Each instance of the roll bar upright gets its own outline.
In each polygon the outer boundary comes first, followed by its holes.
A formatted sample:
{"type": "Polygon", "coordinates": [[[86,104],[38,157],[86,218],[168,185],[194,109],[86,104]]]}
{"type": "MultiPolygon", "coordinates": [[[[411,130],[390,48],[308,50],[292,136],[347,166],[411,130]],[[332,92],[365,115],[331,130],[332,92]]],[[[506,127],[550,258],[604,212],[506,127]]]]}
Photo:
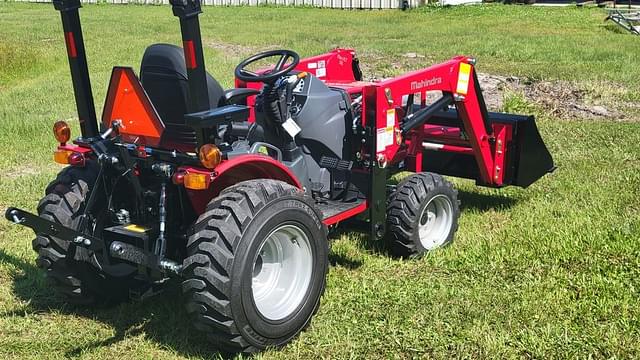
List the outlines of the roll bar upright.
{"type": "Polygon", "coordinates": [[[81,132],[83,138],[91,138],[98,135],[98,126],[93,96],[91,86],[83,37],[79,16],[80,0],[53,0],[53,5],[60,13],[62,21],[70,68],[81,132]]]}

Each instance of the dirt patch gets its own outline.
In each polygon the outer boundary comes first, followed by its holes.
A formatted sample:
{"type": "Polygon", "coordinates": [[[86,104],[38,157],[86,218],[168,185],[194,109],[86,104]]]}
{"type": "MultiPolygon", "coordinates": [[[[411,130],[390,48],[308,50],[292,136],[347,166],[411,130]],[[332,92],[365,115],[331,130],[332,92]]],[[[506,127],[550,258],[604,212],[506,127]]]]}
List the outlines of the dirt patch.
{"type": "Polygon", "coordinates": [[[590,89],[582,88],[576,84],[566,81],[535,81],[513,77],[508,77],[479,73],[478,76],[487,105],[490,110],[502,110],[505,98],[510,94],[520,94],[529,102],[543,109],[553,117],[567,119],[624,119],[625,115],[621,111],[604,101],[593,101],[600,96],[590,89]]]}
{"type": "MultiPolygon", "coordinates": [[[[507,76],[503,76],[479,73],[478,77],[487,106],[490,111],[499,111],[503,110],[507,97],[520,94],[527,102],[535,105],[555,118],[568,119],[603,119],[626,120],[625,112],[640,112],[640,105],[622,102],[619,98],[626,92],[617,85],[603,84],[584,86],[568,81],[543,81],[507,76]]],[[[412,52],[406,53],[398,58],[390,60],[387,56],[377,52],[364,52],[360,54],[362,70],[366,81],[379,81],[409,71],[429,66],[437,62],[427,55],[412,52]]]]}
{"type": "Polygon", "coordinates": [[[225,55],[229,57],[240,57],[248,55],[255,51],[255,48],[248,46],[226,43],[213,40],[205,42],[205,46],[219,51],[225,55]]]}
{"type": "Polygon", "coordinates": [[[3,175],[2,174],[2,178],[6,179],[11,180],[26,176],[31,176],[36,175],[42,172],[42,170],[41,169],[37,169],[34,167],[30,167],[24,166],[26,167],[19,167],[7,172],[3,175]]]}
{"type": "Polygon", "coordinates": [[[358,56],[360,60],[360,66],[363,73],[363,81],[381,81],[390,78],[408,71],[414,70],[434,64],[435,60],[429,56],[412,52],[406,53],[399,57],[390,58],[382,53],[370,50],[358,52],[358,56]]]}
{"type": "Polygon", "coordinates": [[[244,58],[262,51],[273,50],[281,47],[276,45],[260,46],[251,46],[235,44],[228,43],[216,40],[210,40],[205,42],[206,47],[214,49],[222,53],[228,57],[235,58],[244,58]]]}

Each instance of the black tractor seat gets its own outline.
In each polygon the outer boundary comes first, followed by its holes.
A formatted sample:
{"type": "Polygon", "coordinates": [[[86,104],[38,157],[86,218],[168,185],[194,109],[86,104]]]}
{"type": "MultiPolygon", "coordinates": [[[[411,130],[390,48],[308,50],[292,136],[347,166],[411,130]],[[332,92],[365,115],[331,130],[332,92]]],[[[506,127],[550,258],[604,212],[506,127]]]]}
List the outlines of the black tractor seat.
{"type": "MultiPolygon", "coordinates": [[[[186,124],[184,116],[187,112],[188,97],[189,91],[186,66],[183,49],[177,46],[169,44],[155,44],[148,47],[144,53],[140,69],[140,79],[143,86],[166,128],[162,141],[162,146],[184,151],[194,151],[197,144],[195,130],[186,124]]],[[[253,89],[231,89],[224,91],[220,84],[207,72],[207,82],[210,105],[212,109],[223,105],[242,103],[248,96],[255,95],[259,92],[253,89]]]]}

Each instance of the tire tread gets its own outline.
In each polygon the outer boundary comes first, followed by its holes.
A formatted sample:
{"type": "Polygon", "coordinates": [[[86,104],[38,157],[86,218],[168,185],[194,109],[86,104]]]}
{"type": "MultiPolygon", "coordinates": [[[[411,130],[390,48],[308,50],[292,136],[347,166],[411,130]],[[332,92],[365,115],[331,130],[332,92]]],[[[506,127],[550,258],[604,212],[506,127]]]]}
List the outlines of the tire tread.
{"type": "MultiPolygon", "coordinates": [[[[67,257],[69,248],[69,242],[58,238],[38,235],[32,242],[32,247],[38,254],[36,264],[45,270],[45,276],[55,289],[64,296],[67,302],[78,305],[87,305],[96,303],[96,297],[85,289],[82,285],[82,281],[77,277],[74,270],[69,266],[67,257]]],[[[68,227],[72,227],[74,221],[79,215],[83,200],[89,189],[89,184],[95,174],[90,171],[81,171],[72,167],[67,167],[60,172],[54,181],[47,186],[44,197],[40,201],[37,207],[38,215],[44,218],[61,224],[68,227]]]]}
{"type": "Polygon", "coordinates": [[[252,353],[259,350],[242,337],[231,312],[229,300],[231,296],[230,275],[235,252],[244,231],[253,218],[271,201],[280,197],[295,194],[301,191],[295,187],[275,180],[261,179],[241,182],[222,191],[218,198],[211,201],[204,212],[196,222],[193,234],[189,237],[187,247],[187,257],[184,261],[184,272],[185,280],[182,285],[183,292],[186,298],[186,309],[194,321],[196,328],[207,333],[214,343],[220,350],[231,353],[252,353]]]}
{"type": "Polygon", "coordinates": [[[421,254],[412,237],[416,230],[416,220],[420,213],[421,204],[427,199],[428,194],[436,189],[443,188],[452,194],[454,198],[453,202],[455,219],[452,231],[454,234],[458,226],[457,218],[459,215],[459,202],[457,199],[457,192],[452,183],[448,181],[438,174],[425,172],[411,174],[401,181],[389,198],[387,208],[387,239],[391,252],[395,255],[402,257],[413,257],[421,254]]]}

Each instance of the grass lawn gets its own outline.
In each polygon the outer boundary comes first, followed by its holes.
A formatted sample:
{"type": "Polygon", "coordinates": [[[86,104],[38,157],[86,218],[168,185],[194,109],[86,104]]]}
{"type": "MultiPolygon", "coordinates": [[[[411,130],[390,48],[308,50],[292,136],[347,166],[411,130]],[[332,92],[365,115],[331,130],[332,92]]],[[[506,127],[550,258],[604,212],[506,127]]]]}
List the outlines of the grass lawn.
{"type": "MultiPolygon", "coordinates": [[[[484,190],[467,181],[457,181],[463,210],[456,242],[419,260],[399,261],[370,245],[362,234],[348,233],[335,238],[327,290],[320,309],[309,328],[287,348],[259,355],[268,358],[640,358],[640,116],[631,109],[622,120],[558,119],[514,93],[505,101],[505,110],[535,113],[542,133],[559,169],[527,189],[484,190]]],[[[244,56],[266,47],[292,48],[304,56],[323,52],[337,46],[358,48],[367,71],[385,77],[440,61],[460,53],[476,56],[480,72],[525,77],[534,81],[567,81],[589,90],[592,101],[625,102],[630,109],[640,102],[640,39],[603,23],[604,13],[598,9],[548,8],[497,5],[407,11],[356,11],[280,8],[206,8],[201,20],[208,68],[226,87],[232,84],[232,69],[244,56]],[[410,51],[424,55],[409,62],[401,55],[410,51]]],[[[177,286],[163,297],[101,310],[80,310],[66,306],[46,284],[31,249],[32,232],[0,220],[0,358],[207,358],[217,355],[201,335],[190,327],[177,286]]],[[[55,141],[50,131],[53,120],[74,118],[75,109],[59,17],[50,4],[0,4],[0,210],[13,205],[33,210],[46,185],[60,168],[50,160],[55,141]]],[[[128,65],[137,68],[145,47],[154,42],[180,43],[179,27],[169,7],[86,5],[82,14],[96,102],[100,110],[112,65],[128,65]]]]}

